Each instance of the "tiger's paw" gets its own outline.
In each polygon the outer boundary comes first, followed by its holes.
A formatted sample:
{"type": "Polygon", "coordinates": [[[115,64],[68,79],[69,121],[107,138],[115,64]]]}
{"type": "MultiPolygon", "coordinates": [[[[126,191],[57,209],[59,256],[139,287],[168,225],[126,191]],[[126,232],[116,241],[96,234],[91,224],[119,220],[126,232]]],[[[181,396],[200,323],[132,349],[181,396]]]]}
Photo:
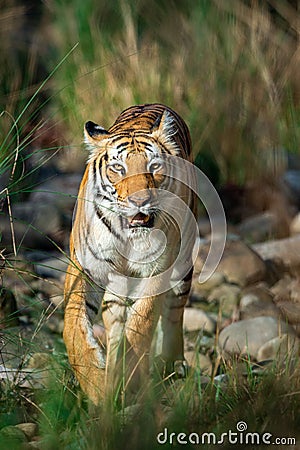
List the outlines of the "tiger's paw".
{"type": "Polygon", "coordinates": [[[186,378],[188,374],[188,366],[186,361],[184,360],[176,360],[173,365],[174,369],[174,373],[177,378],[186,378]]]}
{"type": "Polygon", "coordinates": [[[174,378],[178,379],[178,378],[182,379],[187,377],[188,371],[188,366],[186,361],[184,360],[167,361],[161,356],[157,356],[154,361],[152,372],[154,375],[158,375],[164,378],[174,378]]]}

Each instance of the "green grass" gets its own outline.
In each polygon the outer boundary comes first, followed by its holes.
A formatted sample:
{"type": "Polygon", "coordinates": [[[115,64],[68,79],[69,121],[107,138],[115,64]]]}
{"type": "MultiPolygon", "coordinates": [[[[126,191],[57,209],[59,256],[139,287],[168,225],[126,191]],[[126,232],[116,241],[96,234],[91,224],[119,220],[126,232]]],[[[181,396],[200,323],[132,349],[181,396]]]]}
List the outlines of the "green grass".
{"type": "Polygon", "coordinates": [[[299,120],[299,59],[294,21],[297,13],[289,4],[276,3],[271,14],[265,3],[259,2],[251,8],[246,1],[236,0],[229,2],[201,0],[197,2],[180,0],[152,2],[151,8],[146,0],[132,1],[116,0],[111,4],[103,0],[71,1],[54,0],[36,12],[41,19],[34,29],[41,46],[27,48],[20,44],[14,49],[13,30],[23,22],[26,6],[17,8],[14,0],[9,0],[0,17],[0,23],[5,23],[3,30],[1,60],[3,68],[0,80],[4,95],[0,99],[1,109],[8,112],[1,116],[0,132],[9,137],[0,157],[11,157],[17,139],[15,121],[20,142],[28,133],[28,124],[38,125],[45,115],[54,119],[61,127],[62,140],[74,148],[65,152],[67,161],[77,159],[77,169],[83,165],[86,157],[81,149],[83,123],[90,118],[108,128],[122,110],[133,104],[159,101],[174,107],[187,121],[191,130],[195,156],[211,177],[220,183],[231,182],[242,184],[257,177],[279,173],[285,164],[285,158],[276,158],[281,147],[292,153],[298,151],[300,135],[299,120]],[[64,62],[47,84],[43,72],[51,73],[59,61],[64,62]],[[43,35],[47,26],[47,43],[43,35]]]}
{"type": "MultiPolygon", "coordinates": [[[[52,357],[53,367],[50,371],[49,381],[46,389],[36,390],[33,396],[14,386],[2,393],[0,404],[2,411],[5,397],[5,413],[0,414],[1,426],[18,422],[22,418],[39,423],[40,448],[47,449],[61,448],[66,449],[108,450],[112,449],[135,449],[182,448],[176,441],[179,432],[188,435],[195,433],[201,437],[203,433],[214,433],[218,439],[229,430],[236,433],[236,424],[241,421],[246,422],[249,433],[269,433],[274,437],[284,437],[299,438],[299,417],[298,413],[300,405],[299,386],[299,371],[289,371],[283,368],[274,367],[258,375],[247,368],[247,362],[239,364],[244,367],[243,375],[239,374],[236,368],[223,367],[228,377],[228,381],[220,385],[213,382],[201,386],[197,372],[192,372],[185,381],[169,382],[161,382],[146,393],[143,397],[143,401],[131,407],[112,411],[103,405],[98,408],[91,408],[73,383],[70,372],[61,356],[52,357]],[[163,445],[157,441],[158,433],[166,433],[167,429],[167,442],[163,445]]],[[[189,443],[184,448],[196,448],[189,443]]],[[[209,444],[203,448],[212,448],[209,444]]],[[[263,448],[261,445],[253,448],[263,448]]]]}
{"type": "MultiPolygon", "coordinates": [[[[159,101],[170,105],[180,112],[189,124],[194,144],[194,153],[202,155],[202,164],[210,166],[215,160],[219,170],[220,181],[243,183],[259,174],[266,175],[266,160],[273,176],[272,162],[277,148],[282,147],[293,152],[299,147],[299,102],[297,98],[299,87],[297,45],[293,35],[286,32],[276,24],[276,17],[283,15],[291,31],[294,14],[292,7],[281,7],[279,2],[272,17],[265,7],[250,8],[242,0],[228,3],[219,1],[179,2],[155,2],[151,10],[145,1],[129,2],[116,1],[109,8],[105,2],[95,3],[91,0],[84,5],[76,1],[71,3],[53,1],[53,15],[59,55],[63,55],[75,42],[79,42],[78,48],[64,67],[57,73],[56,86],[64,87],[56,97],[59,113],[66,124],[71,141],[81,139],[83,123],[90,118],[107,127],[112,123],[121,110],[132,104],[159,101]]],[[[275,169],[280,172],[283,163],[279,162],[275,169]]]]}

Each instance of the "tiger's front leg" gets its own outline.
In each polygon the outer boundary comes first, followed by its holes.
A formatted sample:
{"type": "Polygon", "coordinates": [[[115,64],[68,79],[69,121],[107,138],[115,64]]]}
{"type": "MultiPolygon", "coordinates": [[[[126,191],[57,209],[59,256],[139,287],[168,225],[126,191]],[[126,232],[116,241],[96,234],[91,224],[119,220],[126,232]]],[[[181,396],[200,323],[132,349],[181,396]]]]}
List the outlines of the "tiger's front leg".
{"type": "Polygon", "coordinates": [[[161,298],[156,297],[152,297],[140,299],[130,304],[124,300],[117,298],[113,299],[111,295],[105,295],[103,303],[103,319],[107,335],[107,354],[106,377],[106,389],[111,392],[118,390],[121,386],[129,393],[136,393],[141,385],[141,381],[146,379],[149,374],[149,359],[150,349],[154,333],[161,310],[161,298]]]}
{"type": "Polygon", "coordinates": [[[191,270],[188,274],[173,290],[169,292],[165,299],[163,304],[161,321],[162,335],[162,350],[161,357],[165,365],[165,369],[166,375],[175,372],[176,375],[181,378],[186,376],[187,372],[187,366],[184,357],[183,323],[184,309],[190,292],[193,270],[191,270]]]}
{"type": "Polygon", "coordinates": [[[74,257],[74,262],[70,264],[66,275],[65,288],[65,314],[63,335],[70,363],[83,390],[95,405],[100,403],[104,393],[105,361],[105,354],[93,334],[91,318],[91,311],[88,312],[89,299],[89,295],[97,295],[88,284],[79,264],[74,257]]]}
{"type": "Polygon", "coordinates": [[[122,377],[122,364],[120,363],[123,359],[124,343],[125,336],[124,335],[124,331],[126,320],[126,303],[125,299],[106,292],[103,299],[102,306],[102,317],[106,332],[106,358],[105,381],[105,391],[114,394],[118,388],[122,377]]]}

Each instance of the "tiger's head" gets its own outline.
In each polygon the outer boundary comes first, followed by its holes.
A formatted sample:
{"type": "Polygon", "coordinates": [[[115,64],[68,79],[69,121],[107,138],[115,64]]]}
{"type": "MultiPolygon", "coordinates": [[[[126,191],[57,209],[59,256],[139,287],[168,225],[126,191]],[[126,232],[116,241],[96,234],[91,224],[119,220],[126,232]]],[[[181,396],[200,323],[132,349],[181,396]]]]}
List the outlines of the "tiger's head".
{"type": "Polygon", "coordinates": [[[158,210],[158,190],[164,186],[168,178],[166,159],[170,154],[176,155],[178,151],[177,145],[172,137],[177,132],[172,116],[168,111],[164,111],[150,126],[141,124],[136,128],[127,124],[107,130],[90,121],[85,124],[85,141],[91,149],[90,163],[96,196],[99,202],[99,206],[117,214],[121,217],[122,226],[129,229],[152,228],[154,224],[154,220],[158,210]]]}

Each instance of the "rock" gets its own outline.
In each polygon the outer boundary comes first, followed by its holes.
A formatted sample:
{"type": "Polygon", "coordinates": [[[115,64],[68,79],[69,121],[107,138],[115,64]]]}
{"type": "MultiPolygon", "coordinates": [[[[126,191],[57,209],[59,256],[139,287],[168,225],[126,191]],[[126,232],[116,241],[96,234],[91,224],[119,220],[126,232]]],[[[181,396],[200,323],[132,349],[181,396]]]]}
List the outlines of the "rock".
{"type": "Polygon", "coordinates": [[[272,291],[265,282],[261,282],[248,287],[244,288],[242,292],[242,296],[245,296],[250,294],[255,296],[259,298],[262,301],[267,303],[272,302],[273,302],[273,298],[274,296],[272,291]]]}
{"type": "Polygon", "coordinates": [[[60,174],[60,175],[39,185],[37,189],[33,190],[28,200],[34,204],[49,204],[53,205],[63,214],[67,213],[72,214],[73,210],[75,204],[82,175],[78,174],[60,174]]]}
{"type": "Polygon", "coordinates": [[[63,291],[64,291],[63,283],[64,275],[58,280],[48,279],[46,280],[41,278],[31,283],[32,288],[37,292],[39,292],[40,296],[50,302],[55,306],[61,308],[63,307],[64,299],[63,291]]]}
{"type": "Polygon", "coordinates": [[[290,226],[290,234],[292,235],[296,235],[300,233],[300,213],[298,213],[292,220],[290,226]]]}
{"type": "Polygon", "coordinates": [[[277,306],[280,310],[283,317],[288,320],[288,322],[292,324],[297,325],[300,323],[300,304],[298,303],[289,302],[283,301],[278,301],[276,304],[277,306]]]}
{"type": "MultiPolygon", "coordinates": [[[[273,369],[273,361],[271,360],[262,360],[258,363],[251,364],[251,365],[250,369],[252,374],[260,375],[267,372],[266,371],[270,372],[269,371],[273,369]]],[[[247,368],[243,373],[244,376],[249,377],[249,368],[247,368]]]]}
{"type": "Polygon", "coordinates": [[[240,223],[238,227],[238,231],[241,237],[249,242],[261,242],[271,238],[277,236],[278,222],[278,218],[275,213],[270,211],[267,211],[262,213],[252,216],[244,220],[240,223]]]}
{"type": "Polygon", "coordinates": [[[191,307],[189,308],[185,308],[183,320],[183,327],[186,332],[198,331],[202,330],[212,334],[215,331],[216,325],[215,321],[206,313],[200,309],[191,307]]]}
{"type": "Polygon", "coordinates": [[[186,354],[184,355],[189,367],[191,367],[195,369],[200,368],[201,372],[202,373],[206,375],[211,375],[212,369],[212,365],[211,361],[209,357],[200,353],[198,353],[194,351],[189,351],[184,353],[186,354]]]}
{"type": "Polygon", "coordinates": [[[19,429],[24,433],[28,440],[30,440],[37,434],[38,430],[38,425],[35,423],[27,422],[29,423],[21,423],[14,426],[19,429]]]}
{"type": "Polygon", "coordinates": [[[290,276],[286,276],[272,287],[272,291],[274,294],[274,302],[281,312],[283,316],[291,323],[296,325],[300,324],[300,280],[297,278],[291,278],[290,276]]]}
{"type": "Polygon", "coordinates": [[[289,287],[293,280],[293,279],[290,275],[285,274],[279,281],[270,288],[271,293],[273,294],[274,300],[275,302],[282,299],[289,299],[290,297],[289,287]]]}
{"type": "Polygon", "coordinates": [[[228,375],[226,374],[221,374],[216,376],[215,376],[213,380],[214,381],[214,385],[219,388],[225,388],[227,387],[230,380],[228,375]]]}
{"type": "Polygon", "coordinates": [[[34,353],[31,355],[27,365],[27,368],[32,369],[43,369],[51,367],[51,365],[53,361],[50,354],[46,353],[40,353],[36,352],[38,353],[34,353]]]}
{"type": "Polygon", "coordinates": [[[208,280],[203,283],[200,283],[200,286],[201,290],[208,291],[210,291],[215,288],[219,286],[226,281],[225,280],[224,274],[221,273],[217,271],[215,271],[208,280]]]}
{"type": "Polygon", "coordinates": [[[32,354],[29,359],[26,368],[24,369],[25,373],[27,372],[30,374],[27,378],[29,383],[36,383],[31,387],[38,389],[47,387],[48,388],[55,377],[59,377],[61,374],[60,367],[55,361],[51,354],[47,353],[38,352],[32,354]]]}
{"type": "MultiPolygon", "coordinates": [[[[143,410],[142,405],[138,403],[139,404],[134,404],[127,406],[117,413],[117,415],[122,422],[123,427],[124,426],[129,425],[134,423],[137,421],[141,414],[142,408],[143,410]]],[[[149,417],[150,415],[150,409],[149,411],[149,417]]],[[[150,421],[150,416],[149,419],[150,421]]]]}
{"type": "MultiPolygon", "coordinates": [[[[230,239],[232,240],[227,240],[223,255],[217,269],[220,272],[225,276],[228,282],[236,284],[243,287],[244,286],[263,280],[266,275],[266,266],[262,258],[258,254],[242,241],[238,239],[230,239]]],[[[200,257],[203,262],[205,259],[209,248],[207,245],[200,249],[200,257]]]]}
{"type": "Polygon", "coordinates": [[[285,266],[290,268],[294,267],[298,267],[300,264],[300,235],[296,235],[291,237],[283,239],[276,240],[272,240],[264,243],[256,244],[252,246],[253,250],[259,254],[261,258],[266,259],[279,259],[284,262],[285,266]]]}
{"type": "Polygon", "coordinates": [[[204,352],[213,350],[215,343],[215,337],[213,336],[208,336],[201,334],[197,340],[197,344],[198,344],[200,350],[204,353],[204,352]]]}
{"type": "Polygon", "coordinates": [[[219,302],[221,309],[222,313],[230,316],[236,311],[239,301],[240,294],[241,290],[239,286],[234,285],[230,284],[222,284],[221,286],[217,287],[209,294],[208,299],[209,302],[215,301],[219,302]]]}
{"type": "Polygon", "coordinates": [[[266,316],[273,317],[277,318],[281,316],[280,311],[273,302],[266,302],[262,301],[259,297],[254,294],[247,294],[241,298],[240,307],[240,318],[243,320],[252,318],[257,317],[266,316]]]}
{"type": "Polygon", "coordinates": [[[58,257],[43,260],[43,261],[35,264],[35,269],[37,273],[43,277],[50,278],[58,279],[59,280],[65,277],[65,276],[69,262],[69,258],[61,253],[58,257]]]}
{"type": "Polygon", "coordinates": [[[47,321],[46,326],[51,332],[56,333],[60,335],[63,333],[64,325],[64,320],[59,318],[52,315],[47,321]]]}
{"type": "Polygon", "coordinates": [[[195,273],[192,285],[192,289],[191,294],[189,298],[190,304],[195,303],[206,301],[207,297],[211,291],[221,285],[226,281],[224,276],[225,275],[219,272],[214,272],[208,280],[203,283],[199,281],[199,274],[195,269],[195,273]]]}
{"type": "Polygon", "coordinates": [[[245,291],[241,298],[240,305],[240,318],[243,320],[256,317],[262,316],[266,316],[278,318],[282,316],[279,309],[278,309],[273,301],[273,297],[271,292],[267,288],[256,286],[245,291]]]}
{"type": "MultiPolygon", "coordinates": [[[[34,267],[32,263],[26,260],[19,258],[16,261],[15,258],[7,258],[4,266],[2,270],[2,273],[4,277],[5,283],[5,287],[10,287],[13,291],[12,287],[17,284],[28,284],[32,282],[34,278],[34,267]]],[[[28,288],[28,292],[31,290],[28,288]]]]}
{"type": "Polygon", "coordinates": [[[292,358],[298,356],[299,350],[299,340],[297,337],[286,334],[275,337],[264,344],[260,347],[257,353],[257,361],[272,360],[276,360],[281,362],[290,363],[292,358]]]}
{"type": "MultiPolygon", "coordinates": [[[[200,353],[198,357],[199,365],[200,369],[202,374],[210,376],[212,373],[213,368],[212,363],[209,357],[200,353]]],[[[197,358],[196,360],[196,365],[197,363],[197,358]]]]}
{"type": "Polygon", "coordinates": [[[222,352],[231,354],[246,355],[250,355],[250,357],[256,358],[259,349],[267,342],[274,338],[283,334],[288,334],[295,337],[295,332],[293,328],[284,322],[278,320],[273,317],[266,317],[256,317],[251,319],[243,320],[231,324],[222,330],[219,336],[219,346],[222,352]]]}
{"type": "MultiPolygon", "coordinates": [[[[51,239],[60,244],[63,244],[63,237],[60,213],[54,204],[38,203],[27,201],[25,202],[14,204],[12,209],[13,221],[13,232],[17,248],[20,246],[28,248],[49,248],[52,246],[51,239]]],[[[0,223],[0,232],[2,236],[2,242],[11,249],[12,243],[12,233],[8,215],[0,223]]]]}
{"type": "Polygon", "coordinates": [[[22,430],[15,426],[9,425],[11,426],[6,426],[1,429],[0,431],[0,435],[1,447],[3,444],[3,448],[16,448],[12,446],[19,446],[26,443],[27,439],[25,434],[22,430]]]}
{"type": "Polygon", "coordinates": [[[41,440],[33,440],[27,444],[27,448],[29,449],[40,450],[44,450],[45,446],[45,443],[41,440]]]}

